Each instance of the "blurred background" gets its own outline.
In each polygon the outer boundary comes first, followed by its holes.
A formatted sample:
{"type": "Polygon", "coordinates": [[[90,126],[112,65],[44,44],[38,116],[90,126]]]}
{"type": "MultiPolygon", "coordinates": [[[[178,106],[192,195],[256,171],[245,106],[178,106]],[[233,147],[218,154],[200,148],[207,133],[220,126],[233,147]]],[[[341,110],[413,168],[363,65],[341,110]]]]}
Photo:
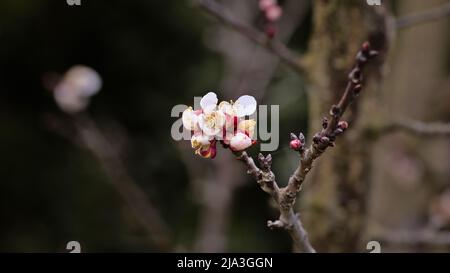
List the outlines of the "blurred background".
{"type": "MultiPolygon", "coordinates": [[[[220,148],[216,159],[203,159],[194,155],[189,142],[172,140],[170,130],[177,117],[171,117],[172,107],[178,104],[192,105],[194,97],[214,91],[224,100],[235,99],[244,94],[255,95],[259,104],[280,105],[280,148],[272,154],[278,183],[284,186],[297,165],[298,155],[289,150],[289,132],[302,132],[310,137],[321,125],[321,119],[343,91],[354,56],[362,42],[369,39],[382,55],[368,68],[364,93],[346,117],[351,129],[317,162],[298,199],[297,206],[315,247],[322,252],[367,252],[366,243],[372,240],[380,241],[382,251],[448,251],[450,244],[450,145],[448,134],[433,133],[419,134],[404,130],[393,121],[411,119],[423,122],[450,122],[450,39],[449,2],[442,0],[414,0],[382,1],[382,6],[370,6],[364,1],[287,0],[278,2],[284,11],[275,24],[275,40],[284,42],[295,55],[290,56],[300,69],[294,69],[260,44],[220,21],[201,2],[183,0],[159,1],[81,0],[81,6],[69,6],[65,0],[1,0],[0,9],[0,252],[65,252],[68,241],[79,241],[83,252],[291,252],[292,244],[287,232],[267,229],[266,222],[278,218],[278,213],[268,197],[246,173],[245,168],[227,151],[220,148]],[[65,72],[75,65],[84,65],[95,69],[102,79],[102,88],[84,109],[74,114],[62,110],[55,101],[53,92],[65,72]]],[[[212,0],[221,12],[263,37],[269,33],[257,0],[212,0]]],[[[257,144],[248,151],[252,155],[259,153],[257,144]]]]}

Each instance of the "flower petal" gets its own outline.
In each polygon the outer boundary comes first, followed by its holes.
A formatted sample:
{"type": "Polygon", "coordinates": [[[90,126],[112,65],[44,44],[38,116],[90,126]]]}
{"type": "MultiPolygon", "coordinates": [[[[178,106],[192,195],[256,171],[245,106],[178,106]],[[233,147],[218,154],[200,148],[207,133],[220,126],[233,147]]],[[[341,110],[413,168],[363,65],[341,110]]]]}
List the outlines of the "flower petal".
{"type": "Polygon", "coordinates": [[[202,129],[203,133],[209,136],[215,136],[221,132],[222,132],[224,126],[226,121],[225,114],[224,114],[220,111],[213,111],[208,113],[204,113],[199,116],[199,127],[202,129]]]}
{"type": "Polygon", "coordinates": [[[240,117],[247,116],[253,114],[256,110],[257,103],[254,97],[249,95],[246,95],[239,97],[235,103],[234,103],[233,107],[235,111],[237,116],[240,117]]]}
{"type": "Polygon", "coordinates": [[[237,130],[244,132],[251,138],[253,138],[254,132],[255,132],[256,122],[254,119],[250,119],[248,120],[244,120],[240,121],[238,125],[237,130]]]}
{"type": "Polygon", "coordinates": [[[210,111],[215,109],[212,108],[215,108],[217,104],[218,100],[217,95],[213,92],[210,92],[205,95],[205,97],[204,95],[200,101],[200,105],[203,110],[206,111],[210,111]]]}
{"type": "Polygon", "coordinates": [[[246,149],[252,145],[252,141],[250,137],[243,133],[238,132],[236,135],[231,138],[230,143],[230,148],[234,151],[241,151],[246,149]]]}
{"type": "Polygon", "coordinates": [[[218,110],[221,111],[226,114],[230,116],[234,116],[235,115],[235,111],[234,110],[233,105],[226,101],[222,101],[218,106],[218,110]]]}
{"type": "Polygon", "coordinates": [[[89,67],[80,65],[76,65],[68,70],[64,76],[64,81],[72,86],[72,88],[76,89],[80,94],[84,96],[89,97],[97,93],[101,88],[102,84],[102,80],[99,74],[93,69],[89,67]]]}
{"type": "Polygon", "coordinates": [[[211,158],[211,159],[215,158],[217,150],[215,141],[212,141],[209,145],[205,146],[202,147],[196,150],[195,153],[196,154],[204,158],[211,158]]]}
{"type": "Polygon", "coordinates": [[[183,112],[182,117],[182,122],[184,127],[188,130],[194,131],[195,130],[198,128],[198,115],[193,111],[192,107],[189,107],[183,112]]]}
{"type": "Polygon", "coordinates": [[[194,134],[191,139],[191,142],[192,148],[197,149],[204,147],[209,146],[210,142],[210,137],[206,135],[200,133],[194,134]]]}

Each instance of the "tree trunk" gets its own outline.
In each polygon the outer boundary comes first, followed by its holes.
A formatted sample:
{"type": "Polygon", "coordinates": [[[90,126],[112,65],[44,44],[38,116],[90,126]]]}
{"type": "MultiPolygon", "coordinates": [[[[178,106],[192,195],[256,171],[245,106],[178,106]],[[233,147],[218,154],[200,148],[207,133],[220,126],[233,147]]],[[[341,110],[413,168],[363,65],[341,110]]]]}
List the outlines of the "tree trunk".
{"type": "Polygon", "coordinates": [[[354,62],[356,53],[363,42],[368,39],[375,48],[379,49],[382,53],[377,62],[365,71],[365,84],[362,94],[344,117],[350,124],[350,130],[337,140],[337,146],[331,149],[315,163],[312,174],[306,182],[300,197],[301,211],[313,244],[319,252],[340,251],[362,251],[363,249],[359,244],[365,221],[369,163],[370,143],[359,139],[358,135],[365,126],[377,119],[378,92],[382,59],[387,46],[387,26],[384,8],[362,5],[360,1],[313,1],[313,17],[314,29],[308,53],[304,60],[309,81],[309,138],[320,129],[322,118],[328,115],[331,104],[336,104],[338,98],[344,90],[347,82],[347,75],[354,62]]]}

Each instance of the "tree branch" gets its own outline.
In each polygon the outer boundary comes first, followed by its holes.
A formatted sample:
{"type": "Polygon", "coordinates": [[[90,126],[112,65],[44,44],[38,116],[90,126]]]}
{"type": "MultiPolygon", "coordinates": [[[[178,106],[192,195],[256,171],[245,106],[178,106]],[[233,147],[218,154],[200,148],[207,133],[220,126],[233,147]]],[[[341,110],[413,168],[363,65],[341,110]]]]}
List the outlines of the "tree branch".
{"type": "Polygon", "coordinates": [[[307,150],[299,149],[301,157],[298,167],[290,178],[287,186],[282,191],[281,202],[288,207],[292,207],[295,201],[296,195],[301,189],[301,187],[307,175],[311,169],[314,161],[329,147],[333,147],[337,136],[341,134],[346,130],[348,126],[347,122],[340,120],[347,108],[355,99],[360,93],[362,89],[362,70],[365,65],[371,58],[375,57],[378,53],[370,49],[370,43],[365,42],[356,57],[356,63],[349,74],[347,87],[337,105],[333,105],[330,110],[330,118],[324,118],[322,123],[323,129],[314,135],[313,142],[307,150]]]}
{"type": "Polygon", "coordinates": [[[220,22],[230,28],[235,30],[252,41],[268,50],[270,52],[277,56],[280,60],[297,72],[302,72],[303,68],[300,62],[300,57],[288,48],[280,41],[276,39],[271,39],[266,35],[252,27],[240,22],[235,18],[226,12],[221,5],[212,0],[195,0],[194,2],[203,10],[215,18],[220,22]]]}
{"type": "Polygon", "coordinates": [[[403,16],[396,20],[396,27],[399,29],[410,27],[418,24],[425,23],[431,21],[437,20],[444,17],[450,16],[450,2],[429,10],[428,10],[407,15],[403,16]]]}
{"type": "Polygon", "coordinates": [[[278,185],[276,182],[274,173],[271,170],[272,159],[270,154],[265,157],[261,154],[259,154],[259,161],[261,169],[257,167],[253,159],[245,151],[237,158],[246,164],[248,171],[247,171],[257,182],[260,186],[262,190],[270,194],[279,207],[280,215],[279,219],[275,221],[268,221],[267,226],[272,229],[275,228],[283,228],[288,232],[293,240],[296,249],[302,250],[309,253],[314,253],[316,252],[309,241],[307,233],[302,224],[299,216],[294,213],[293,208],[286,208],[281,205],[280,200],[280,190],[278,185]]]}
{"type": "Polygon", "coordinates": [[[450,123],[434,122],[430,123],[407,119],[399,119],[387,125],[379,130],[382,135],[387,134],[399,131],[403,131],[409,133],[420,136],[446,137],[450,137],[450,123]]]}
{"type": "Polygon", "coordinates": [[[299,216],[294,213],[293,208],[298,193],[307,175],[311,169],[314,161],[323,154],[328,147],[333,146],[337,136],[341,134],[346,130],[348,126],[347,122],[340,120],[346,109],[355,99],[360,93],[362,89],[362,70],[367,62],[379,53],[371,49],[370,44],[366,41],[356,56],[356,62],[348,77],[348,84],[338,104],[331,107],[329,118],[324,118],[322,123],[323,129],[314,136],[312,144],[306,149],[304,149],[305,140],[302,133],[298,137],[291,133],[291,148],[299,151],[301,156],[299,164],[293,175],[290,178],[286,187],[280,188],[277,183],[274,174],[271,170],[272,158],[270,154],[265,157],[260,153],[258,157],[261,168],[257,167],[253,159],[244,152],[238,158],[246,164],[248,172],[258,183],[263,190],[271,195],[277,204],[280,212],[279,220],[267,222],[270,228],[283,228],[288,231],[295,244],[298,249],[302,249],[307,252],[315,252],[309,241],[307,234],[300,220],[299,216]]]}

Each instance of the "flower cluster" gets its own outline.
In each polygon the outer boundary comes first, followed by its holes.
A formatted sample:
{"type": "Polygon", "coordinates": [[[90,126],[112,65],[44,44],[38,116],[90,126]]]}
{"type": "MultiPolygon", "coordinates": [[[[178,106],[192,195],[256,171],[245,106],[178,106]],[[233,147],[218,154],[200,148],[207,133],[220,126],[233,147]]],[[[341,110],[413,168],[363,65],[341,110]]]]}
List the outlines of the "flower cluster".
{"type": "Polygon", "coordinates": [[[88,105],[90,101],[90,97],[96,94],[101,88],[102,84],[102,80],[100,76],[96,71],[89,67],[80,65],[78,65],[71,68],[65,73],[60,81],[56,85],[53,91],[55,100],[60,108],[64,111],[71,114],[83,111],[88,105]]]}
{"type": "Polygon", "coordinates": [[[200,99],[201,110],[194,110],[190,106],[183,112],[182,117],[183,126],[192,132],[191,143],[192,147],[197,155],[206,158],[215,158],[217,149],[216,145],[218,141],[226,148],[230,148],[233,151],[243,151],[255,143],[253,139],[256,125],[256,121],[252,119],[245,119],[245,117],[253,114],[256,110],[257,103],[254,97],[246,95],[240,97],[234,102],[223,101],[218,104],[218,99],[216,93],[210,92],[200,99]]]}
{"type": "Polygon", "coordinates": [[[282,8],[278,5],[277,0],[259,0],[259,6],[260,10],[264,13],[265,23],[266,21],[265,27],[265,31],[266,35],[270,38],[273,38],[275,34],[276,30],[275,25],[276,21],[281,17],[282,13],[282,8]]]}

